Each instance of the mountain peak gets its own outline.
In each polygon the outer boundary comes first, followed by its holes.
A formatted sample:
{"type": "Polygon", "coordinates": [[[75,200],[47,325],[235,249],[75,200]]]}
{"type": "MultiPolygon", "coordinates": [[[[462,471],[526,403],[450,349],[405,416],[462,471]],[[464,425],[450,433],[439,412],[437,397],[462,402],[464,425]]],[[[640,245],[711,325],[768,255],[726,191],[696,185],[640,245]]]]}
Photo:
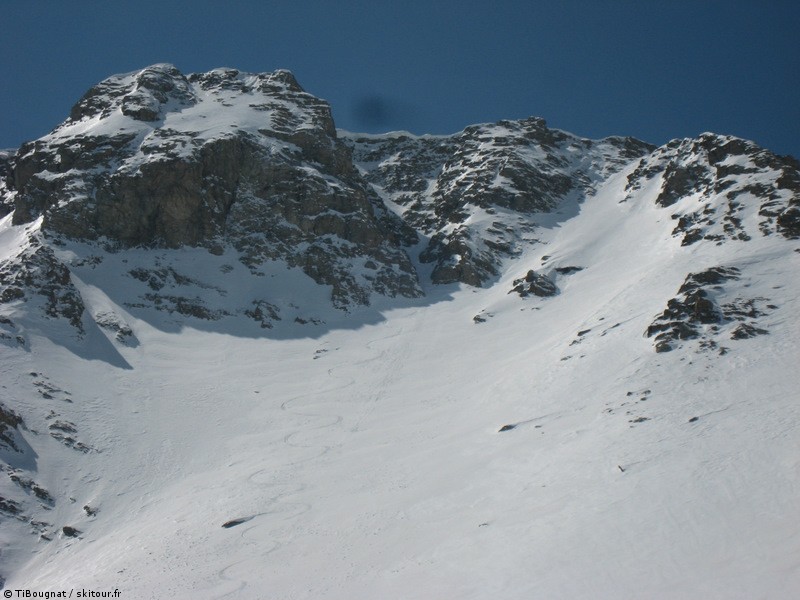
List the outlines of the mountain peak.
{"type": "MultiPolygon", "coordinates": [[[[289,70],[253,74],[226,67],[185,76],[172,64],[160,63],[129,73],[112,76],[92,87],[74,107],[69,118],[47,135],[0,160],[5,175],[0,205],[17,226],[38,220],[48,235],[118,247],[205,248],[216,254],[233,248],[255,274],[266,260],[284,260],[319,283],[331,286],[336,305],[368,304],[371,294],[418,296],[428,282],[488,286],[498,279],[508,261],[523,254],[535,240],[538,227],[568,219],[618,171],[627,171],[626,197],[633,197],[654,178],[662,182],[656,203],[663,208],[700,193],[706,212],[722,191],[744,194],[757,188],[739,176],[760,172],[762,228],[796,236],[796,166],[742,139],[708,133],[692,139],[674,140],[659,149],[633,138],[615,136],[593,141],[549,127],[541,116],[474,125],[450,136],[337,134],[328,103],[305,92],[289,70]],[[378,276],[363,271],[355,257],[377,268],[378,276]]],[[[699,240],[752,237],[756,232],[738,221],[713,222],[702,207],[675,214],[685,244],[699,240]]]]}
{"type": "Polygon", "coordinates": [[[797,488],[798,240],[800,236],[800,165],[745,140],[710,133],[656,147],[629,137],[587,139],[550,127],[539,117],[474,125],[452,135],[337,133],[328,104],[303,91],[289,71],[253,74],[226,67],[184,76],[173,65],[159,64],[98,82],[51,133],[0,157],[0,588],[118,590],[127,597],[286,597],[413,597],[417,596],[531,598],[794,597],[800,587],[797,488]]]}

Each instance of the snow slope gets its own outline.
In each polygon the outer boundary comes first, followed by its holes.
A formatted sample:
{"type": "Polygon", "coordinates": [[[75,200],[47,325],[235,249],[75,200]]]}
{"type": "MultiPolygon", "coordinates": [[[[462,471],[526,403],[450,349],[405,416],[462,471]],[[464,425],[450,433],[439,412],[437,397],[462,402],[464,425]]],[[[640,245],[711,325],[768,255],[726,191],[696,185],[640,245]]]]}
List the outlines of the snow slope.
{"type": "MultiPolygon", "coordinates": [[[[120,343],[112,330],[99,330],[96,353],[72,352],[68,334],[45,331],[21,313],[12,316],[29,340],[24,349],[0,344],[0,390],[27,420],[21,435],[34,448],[36,483],[71,498],[37,510],[50,542],[30,533],[31,523],[9,517],[0,528],[0,570],[7,588],[121,590],[127,598],[437,599],[626,598],[790,599],[800,594],[800,443],[798,392],[798,244],[773,234],[744,242],[681,244],[671,212],[652,202],[660,178],[626,191],[633,163],[601,185],[563,221],[540,215],[536,242],[504,264],[497,282],[489,288],[426,284],[426,298],[381,300],[344,314],[321,302],[306,326],[285,320],[256,336],[230,321],[226,328],[125,304],[124,277],[113,273],[124,255],[108,255],[98,268],[74,268],[73,278],[91,314],[112,313],[132,330],[136,342],[120,343]],[[721,265],[739,268],[740,277],[710,290],[719,304],[741,297],[765,298],[774,307],[757,321],[769,334],[731,340],[732,322],[660,354],[645,332],[688,275],[721,265]],[[507,293],[528,268],[551,275],[560,292],[552,298],[523,297],[507,293]],[[85,453],[46,433],[55,419],[73,423],[85,453]],[[76,538],[63,534],[65,524],[80,531],[76,538]]],[[[275,262],[276,287],[304,296],[302,279],[275,262]]],[[[176,262],[192,250],[139,251],[125,257],[138,265],[162,256],[176,262]]],[[[7,218],[1,225],[4,257],[16,244],[7,218]]],[[[3,494],[21,501],[26,491],[3,481],[3,494]]],[[[246,276],[208,267],[206,279],[246,276]]],[[[236,300],[218,294],[219,308],[236,300]]]]}

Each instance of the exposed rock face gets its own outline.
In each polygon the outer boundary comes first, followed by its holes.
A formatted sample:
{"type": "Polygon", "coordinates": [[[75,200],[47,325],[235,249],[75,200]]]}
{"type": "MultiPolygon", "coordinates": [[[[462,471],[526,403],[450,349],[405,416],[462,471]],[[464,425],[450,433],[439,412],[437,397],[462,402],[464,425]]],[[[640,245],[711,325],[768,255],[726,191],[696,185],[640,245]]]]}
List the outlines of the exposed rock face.
{"type": "Polygon", "coordinates": [[[71,280],[70,271],[61,261],[56,258],[52,249],[41,243],[36,237],[32,237],[25,248],[15,258],[0,262],[0,305],[20,300],[37,300],[41,302],[46,316],[52,318],[64,318],[79,331],[83,331],[82,317],[84,312],[83,299],[71,280]]]}
{"type": "Polygon", "coordinates": [[[587,140],[548,127],[542,118],[472,126],[453,136],[413,136],[409,134],[391,134],[384,136],[347,135],[347,142],[353,147],[355,161],[381,194],[399,207],[404,219],[430,238],[419,257],[422,263],[433,263],[432,279],[434,283],[462,282],[479,287],[496,275],[501,261],[518,253],[522,244],[530,235],[536,214],[554,211],[567,200],[577,200],[593,192],[596,184],[654,147],[634,139],[613,137],[598,141],[587,140]]]}
{"type": "Polygon", "coordinates": [[[699,337],[701,326],[722,323],[722,312],[706,290],[707,286],[717,285],[732,279],[738,279],[738,269],[716,267],[700,273],[689,275],[678,291],[679,296],[668,301],[667,309],[649,326],[646,336],[655,336],[657,352],[672,350],[671,342],[699,337]]]}
{"type": "Polygon", "coordinates": [[[19,448],[15,440],[15,432],[20,425],[24,425],[22,418],[14,411],[0,403],[0,446],[14,451],[19,453],[19,448]]]}
{"type": "Polygon", "coordinates": [[[672,216],[677,222],[673,234],[682,238],[682,245],[691,245],[703,239],[718,242],[728,239],[746,241],[757,235],[781,234],[788,239],[800,238],[800,162],[789,156],[778,156],[745,140],[707,133],[696,139],[674,140],[641,160],[628,179],[628,193],[634,192],[656,177],[661,177],[661,187],[655,203],[663,207],[676,207],[672,216]],[[753,220],[757,219],[758,229],[747,226],[748,211],[754,211],[753,220]]]}
{"type": "Polygon", "coordinates": [[[369,303],[369,294],[416,296],[421,294],[413,266],[395,238],[400,227],[382,208],[353,167],[349,149],[338,140],[328,104],[303,91],[290,73],[283,71],[253,75],[226,68],[185,77],[171,65],[156,65],[136,73],[112,77],[92,88],[74,107],[68,120],[46,137],[21,147],[9,177],[14,189],[14,224],[25,224],[42,215],[44,231],[73,239],[104,240],[120,247],[160,247],[203,246],[216,253],[226,246],[235,247],[254,270],[265,260],[281,259],[302,269],[317,282],[332,286],[332,298],[338,306],[369,303]],[[375,274],[367,279],[354,274],[353,262],[371,262],[375,274]]]}
{"type": "MultiPolygon", "coordinates": [[[[736,297],[731,302],[720,304],[718,299],[724,295],[726,283],[740,279],[739,268],[718,266],[699,273],[690,273],[678,291],[678,295],[668,301],[666,310],[655,319],[646,332],[646,337],[654,337],[656,353],[673,350],[680,341],[701,338],[701,348],[720,348],[719,343],[715,339],[722,335],[722,325],[739,322],[730,332],[730,340],[741,340],[768,333],[768,330],[759,326],[757,319],[767,314],[776,307],[763,297],[748,298],[736,297]]],[[[724,354],[725,348],[720,347],[724,354]]]]}

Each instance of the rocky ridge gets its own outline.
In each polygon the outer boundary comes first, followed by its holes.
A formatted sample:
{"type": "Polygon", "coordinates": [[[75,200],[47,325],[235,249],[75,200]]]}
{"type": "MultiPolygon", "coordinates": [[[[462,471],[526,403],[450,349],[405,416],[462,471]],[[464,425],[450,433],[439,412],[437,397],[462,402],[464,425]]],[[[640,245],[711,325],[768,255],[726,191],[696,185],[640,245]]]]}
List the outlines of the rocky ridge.
{"type": "MultiPolygon", "coordinates": [[[[231,289],[203,273],[192,275],[174,252],[193,247],[208,251],[206,270],[232,271],[231,258],[262,282],[274,278],[278,264],[304,275],[327,291],[334,306],[346,310],[370,304],[374,296],[417,298],[430,283],[490,286],[509,262],[540,242],[540,233],[576,215],[582,202],[622,171],[627,179],[621,202],[653,201],[676,221],[673,234],[684,247],[705,241],[741,243],[758,236],[800,237],[800,164],[792,157],[779,157],[743,139],[707,134],[657,148],[632,138],[585,139],[547,126],[541,118],[476,125],[449,136],[418,136],[401,132],[371,136],[337,131],[328,104],[303,90],[289,71],[255,74],[225,68],[186,76],[171,65],[163,64],[108,78],[90,89],[72,108],[69,118],[46,136],[0,155],[0,214],[9,216],[11,229],[27,231],[24,243],[0,262],[0,299],[4,306],[39,298],[44,316],[64,319],[81,335],[91,320],[121,343],[137,339],[121,317],[98,310],[89,315],[73,277],[85,278],[113,253],[120,256],[112,261],[137,288],[121,302],[130,309],[157,309],[177,317],[215,321],[242,315],[264,330],[287,318],[301,325],[320,321],[301,306],[304,299],[287,299],[279,289],[257,282],[234,310],[224,301],[231,289]],[[148,258],[128,267],[123,255],[133,249],[149,250],[148,258]]],[[[512,284],[519,295],[550,296],[559,290],[553,280],[564,273],[524,269],[512,284]]],[[[9,318],[2,339],[11,344],[24,344],[24,335],[9,318]]]]}
{"type": "Polygon", "coordinates": [[[673,209],[672,219],[677,221],[672,234],[681,238],[681,245],[688,246],[703,240],[720,243],[725,240],[747,241],[758,234],[766,236],[777,233],[788,239],[800,239],[800,162],[789,156],[778,156],[750,142],[734,137],[705,133],[696,139],[674,140],[640,160],[635,170],[629,175],[626,190],[630,195],[656,177],[661,177],[661,185],[655,201],[660,207],[673,209]]]}
{"type": "Polygon", "coordinates": [[[652,149],[650,145],[631,138],[613,137],[597,141],[585,139],[548,127],[543,118],[528,119],[471,126],[453,136],[417,136],[402,133],[377,136],[346,135],[345,140],[352,146],[355,162],[385,200],[396,207],[405,220],[429,239],[418,259],[433,266],[431,277],[434,283],[461,282],[480,287],[496,276],[503,260],[518,255],[528,242],[534,241],[538,216],[556,211],[593,193],[597,184],[652,149]]]}

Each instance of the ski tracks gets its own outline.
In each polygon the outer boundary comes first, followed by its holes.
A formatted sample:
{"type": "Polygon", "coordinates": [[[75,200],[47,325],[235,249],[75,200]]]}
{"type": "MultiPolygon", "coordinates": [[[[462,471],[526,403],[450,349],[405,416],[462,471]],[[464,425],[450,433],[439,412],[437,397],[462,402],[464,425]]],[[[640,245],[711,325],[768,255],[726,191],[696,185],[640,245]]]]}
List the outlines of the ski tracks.
{"type": "Polygon", "coordinates": [[[245,480],[243,494],[252,494],[254,487],[263,498],[264,510],[234,520],[230,528],[235,528],[242,542],[254,548],[251,557],[228,564],[218,571],[218,578],[227,591],[212,597],[217,598],[240,597],[257,573],[252,567],[254,557],[259,562],[291,542],[298,518],[312,510],[313,506],[302,498],[309,486],[301,481],[300,468],[307,463],[317,461],[342,444],[333,441],[358,430],[363,420],[375,410],[376,403],[382,398],[385,387],[394,376],[399,357],[390,358],[391,346],[376,350],[374,346],[402,336],[403,328],[399,326],[393,333],[367,341],[364,346],[370,355],[361,361],[338,364],[327,369],[327,374],[335,382],[328,387],[298,394],[283,401],[279,409],[294,418],[299,418],[300,424],[282,438],[282,443],[288,451],[287,458],[277,469],[265,467],[254,470],[245,480]],[[338,410],[327,412],[321,410],[321,406],[337,408],[335,403],[325,403],[326,397],[342,397],[344,390],[358,388],[361,374],[369,365],[385,363],[370,372],[380,371],[375,394],[371,393],[352,426],[344,429],[345,416],[338,410]],[[267,536],[255,534],[266,526],[271,528],[267,536]]]}

